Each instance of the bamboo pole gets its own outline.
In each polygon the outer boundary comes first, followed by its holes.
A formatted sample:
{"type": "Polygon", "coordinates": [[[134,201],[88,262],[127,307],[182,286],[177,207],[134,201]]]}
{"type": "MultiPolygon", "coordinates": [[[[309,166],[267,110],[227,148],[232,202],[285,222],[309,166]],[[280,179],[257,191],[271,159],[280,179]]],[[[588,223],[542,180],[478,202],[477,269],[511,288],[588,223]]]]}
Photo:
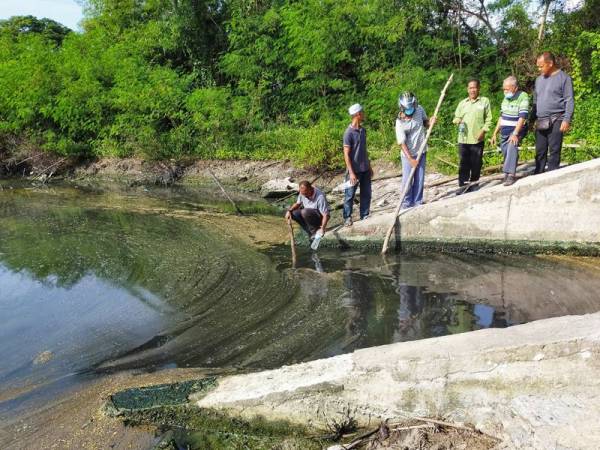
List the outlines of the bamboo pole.
{"type": "Polygon", "coordinates": [[[401,195],[393,218],[393,222],[390,226],[387,232],[383,245],[381,254],[385,254],[387,252],[391,235],[395,227],[398,216],[403,202],[408,190],[411,186],[414,174],[423,154],[431,133],[435,121],[447,90],[453,78],[453,74],[451,74],[446,83],[441,93],[433,115],[434,120],[431,120],[427,132],[426,136],[419,150],[417,157],[417,165],[412,168],[401,195]]]}
{"type": "Polygon", "coordinates": [[[289,233],[291,250],[292,258],[292,268],[295,268],[297,260],[294,235],[293,229],[292,220],[291,218],[287,220],[287,222],[289,233]]]}
{"type": "Polygon", "coordinates": [[[237,212],[238,214],[243,215],[242,211],[240,209],[230,196],[228,194],[210,168],[207,168],[207,169],[209,173],[221,190],[225,196],[230,202],[233,206],[237,212]]]}

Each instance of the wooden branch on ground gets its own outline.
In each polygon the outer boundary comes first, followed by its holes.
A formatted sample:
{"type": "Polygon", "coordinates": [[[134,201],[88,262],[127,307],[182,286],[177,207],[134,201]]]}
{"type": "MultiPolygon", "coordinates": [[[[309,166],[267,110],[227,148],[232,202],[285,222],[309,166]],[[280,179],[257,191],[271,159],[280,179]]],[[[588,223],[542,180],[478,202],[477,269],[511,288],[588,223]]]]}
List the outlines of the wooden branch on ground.
{"type": "Polygon", "coordinates": [[[369,438],[370,437],[376,433],[379,429],[379,427],[375,428],[377,429],[371,430],[361,435],[356,439],[349,444],[343,447],[347,450],[351,450],[357,447],[363,443],[365,439],[369,438]]]}
{"type": "MultiPolygon", "coordinates": [[[[490,166],[483,169],[482,168],[482,173],[487,173],[494,172],[500,169],[502,169],[503,165],[504,164],[500,164],[498,165],[490,166]]],[[[530,164],[535,163],[535,160],[528,160],[518,165],[518,167],[522,167],[522,166],[530,164]]]]}
{"type": "Polygon", "coordinates": [[[459,166],[456,164],[452,162],[440,157],[436,155],[436,156],[433,157],[437,160],[438,160],[447,165],[449,165],[458,169],[459,166]]]}
{"type": "MultiPolygon", "coordinates": [[[[417,429],[434,428],[438,426],[449,428],[453,428],[465,431],[480,433],[473,428],[462,425],[449,422],[421,417],[410,417],[407,421],[393,424],[385,425],[390,432],[396,431],[405,431],[417,429]],[[406,422],[411,420],[425,422],[425,424],[417,425],[405,425],[406,422]]],[[[343,448],[347,450],[351,450],[366,443],[366,441],[371,441],[373,436],[382,428],[382,424],[376,428],[368,431],[362,434],[349,444],[343,445],[343,448]]]]}
{"type": "Polygon", "coordinates": [[[45,168],[40,171],[38,176],[40,176],[46,173],[52,168],[60,164],[66,160],[68,158],[63,158],[49,166],[45,168]]]}
{"type": "Polygon", "coordinates": [[[263,170],[267,168],[275,165],[279,163],[284,164],[288,161],[286,160],[282,161],[274,161],[265,165],[265,166],[260,167],[260,170],[263,170]]]}
{"type": "Polygon", "coordinates": [[[370,181],[373,183],[377,181],[387,180],[390,179],[401,178],[402,176],[402,174],[398,174],[400,175],[392,175],[383,177],[375,178],[374,178],[370,181]]]}
{"type": "Polygon", "coordinates": [[[18,166],[29,160],[33,159],[33,158],[38,155],[33,155],[21,161],[16,164],[18,166]]]}
{"type": "Polygon", "coordinates": [[[403,431],[415,429],[431,428],[435,428],[435,425],[431,423],[427,423],[427,424],[416,425],[410,426],[405,426],[393,428],[390,428],[390,431],[403,431]]]}
{"type": "Polygon", "coordinates": [[[411,417],[411,419],[428,423],[442,426],[447,427],[473,432],[478,432],[474,428],[454,423],[433,419],[422,417],[411,417]]]}
{"type": "Polygon", "coordinates": [[[449,178],[442,179],[430,184],[425,186],[425,188],[429,188],[436,187],[442,185],[458,180],[458,177],[447,177],[449,178]]]}

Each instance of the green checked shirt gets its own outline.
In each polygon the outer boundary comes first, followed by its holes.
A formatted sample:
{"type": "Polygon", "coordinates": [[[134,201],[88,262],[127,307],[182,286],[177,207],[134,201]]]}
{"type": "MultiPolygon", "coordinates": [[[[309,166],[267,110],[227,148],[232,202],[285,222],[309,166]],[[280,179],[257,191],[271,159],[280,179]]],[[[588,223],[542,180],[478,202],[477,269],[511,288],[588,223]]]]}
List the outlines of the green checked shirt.
{"type": "Polygon", "coordinates": [[[476,144],[479,142],[478,138],[481,131],[489,132],[492,124],[492,116],[490,103],[488,98],[481,96],[474,100],[467,98],[461,101],[456,108],[455,115],[453,122],[457,125],[462,120],[465,125],[465,131],[458,133],[458,143],[465,144],[476,144]]]}

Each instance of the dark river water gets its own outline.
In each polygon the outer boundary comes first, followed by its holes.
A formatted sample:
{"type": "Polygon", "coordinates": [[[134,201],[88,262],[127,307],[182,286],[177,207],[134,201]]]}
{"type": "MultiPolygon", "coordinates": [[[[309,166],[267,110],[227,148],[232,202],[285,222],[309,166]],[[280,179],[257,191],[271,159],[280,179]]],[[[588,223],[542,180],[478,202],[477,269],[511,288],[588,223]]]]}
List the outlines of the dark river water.
{"type": "MultiPolygon", "coordinates": [[[[169,367],[269,368],[353,351],[358,348],[463,332],[490,327],[504,327],[553,316],[600,311],[600,264],[594,259],[577,260],[558,258],[431,254],[382,256],[355,251],[319,250],[318,255],[300,248],[297,268],[292,270],[288,247],[281,245],[259,250],[213,227],[219,210],[227,208],[210,190],[150,190],[140,188],[117,192],[68,186],[39,189],[4,182],[0,197],[0,414],[8,414],[18,402],[18,396],[5,394],[37,386],[38,393],[65,380],[123,369],[157,369],[169,367]],[[192,215],[184,219],[168,212],[188,210],[192,215]]],[[[245,202],[263,213],[273,210],[268,205],[245,202]]]]}

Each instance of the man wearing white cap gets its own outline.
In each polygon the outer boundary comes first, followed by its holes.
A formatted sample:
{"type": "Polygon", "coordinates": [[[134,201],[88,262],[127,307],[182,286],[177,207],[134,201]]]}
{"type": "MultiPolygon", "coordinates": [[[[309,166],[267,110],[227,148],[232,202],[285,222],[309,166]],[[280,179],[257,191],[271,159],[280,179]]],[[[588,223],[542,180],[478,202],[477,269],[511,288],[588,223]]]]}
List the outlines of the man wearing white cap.
{"type": "Polygon", "coordinates": [[[350,107],[348,111],[351,118],[351,123],[344,133],[343,140],[343,149],[345,162],[347,170],[346,177],[346,181],[349,181],[353,185],[345,189],[345,194],[343,210],[344,226],[352,226],[352,217],[353,203],[357,188],[360,186],[360,216],[361,220],[366,219],[369,215],[370,211],[371,193],[371,179],[373,174],[368,157],[366,142],[366,131],[362,126],[365,116],[362,106],[359,104],[355,104],[350,107]]]}

